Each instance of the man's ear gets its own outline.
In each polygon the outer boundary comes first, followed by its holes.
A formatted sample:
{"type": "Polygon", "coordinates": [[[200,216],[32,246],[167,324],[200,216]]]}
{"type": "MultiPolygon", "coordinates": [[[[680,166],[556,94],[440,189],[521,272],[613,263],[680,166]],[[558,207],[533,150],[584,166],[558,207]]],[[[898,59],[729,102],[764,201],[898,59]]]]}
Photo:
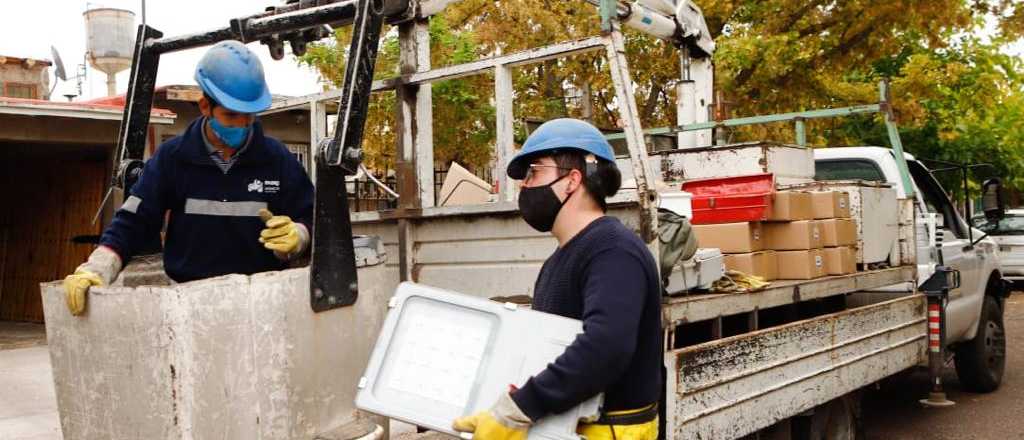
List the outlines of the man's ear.
{"type": "Polygon", "coordinates": [[[576,169],[572,169],[569,175],[569,179],[573,184],[573,192],[577,191],[583,186],[582,182],[583,176],[582,172],[576,169]]]}
{"type": "Polygon", "coordinates": [[[199,99],[198,103],[199,109],[202,115],[208,117],[212,116],[213,107],[210,101],[204,96],[199,99]]]}

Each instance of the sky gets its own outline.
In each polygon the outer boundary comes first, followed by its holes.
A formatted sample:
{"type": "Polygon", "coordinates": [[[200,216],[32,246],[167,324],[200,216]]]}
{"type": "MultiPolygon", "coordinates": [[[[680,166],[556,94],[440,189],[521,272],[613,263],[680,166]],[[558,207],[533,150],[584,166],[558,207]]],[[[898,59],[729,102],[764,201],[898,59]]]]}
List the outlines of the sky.
{"type": "MultiPolygon", "coordinates": [[[[50,45],[56,47],[65,65],[69,80],[58,84],[51,99],[66,100],[65,93],[77,94],[76,80],[69,78],[75,75],[79,64],[83,64],[86,49],[84,11],[88,8],[111,7],[131,10],[136,13],[136,25],[141,23],[141,0],[107,0],[86,2],[77,0],[7,0],[0,14],[0,55],[51,60],[50,45]]],[[[147,0],[146,5],[146,22],[169,37],[227,26],[230,19],[260,12],[265,6],[283,3],[277,0],[147,0]]],[[[320,92],[319,76],[310,68],[298,66],[286,45],[286,57],[278,62],[271,59],[266,47],[258,43],[249,43],[249,48],[258,54],[263,64],[271,93],[296,96],[320,92]]],[[[194,67],[208,47],[162,55],[156,85],[186,84],[193,85],[194,67]]],[[[82,97],[75,100],[103,97],[106,93],[106,74],[88,66],[86,79],[82,86],[82,97]]],[[[125,93],[128,83],[128,70],[117,75],[117,92],[125,93]]],[[[51,88],[54,80],[51,67],[51,88]]]]}

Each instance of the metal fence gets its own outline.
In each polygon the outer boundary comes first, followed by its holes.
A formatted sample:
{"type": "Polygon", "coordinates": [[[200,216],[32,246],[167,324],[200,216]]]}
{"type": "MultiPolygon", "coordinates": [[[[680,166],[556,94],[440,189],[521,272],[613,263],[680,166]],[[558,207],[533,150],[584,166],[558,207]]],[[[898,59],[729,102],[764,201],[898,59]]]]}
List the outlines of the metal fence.
{"type": "MultiPolygon", "coordinates": [[[[348,193],[350,212],[356,212],[395,209],[398,201],[368,178],[364,177],[348,182],[348,193]]],[[[434,168],[434,183],[435,205],[448,172],[447,168],[434,168]]],[[[393,176],[387,176],[388,170],[381,172],[374,172],[375,177],[393,191],[398,192],[397,179],[393,176]]],[[[482,170],[471,170],[475,175],[488,182],[493,182],[491,169],[487,168],[482,170]]]]}

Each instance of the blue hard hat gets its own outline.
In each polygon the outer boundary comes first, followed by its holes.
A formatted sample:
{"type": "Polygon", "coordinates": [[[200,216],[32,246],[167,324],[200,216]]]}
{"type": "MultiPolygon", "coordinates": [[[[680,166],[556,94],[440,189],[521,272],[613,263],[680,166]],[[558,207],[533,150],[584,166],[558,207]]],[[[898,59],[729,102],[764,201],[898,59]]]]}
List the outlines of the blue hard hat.
{"type": "Polygon", "coordinates": [[[539,153],[548,152],[554,150],[575,149],[590,153],[596,157],[614,164],[615,160],[614,153],[611,146],[600,131],[592,125],[582,120],[567,118],[550,120],[536,129],[527,139],[519,153],[512,159],[507,168],[508,177],[519,180],[524,179],[531,159],[539,153]]]}
{"type": "Polygon", "coordinates": [[[231,40],[218,43],[207,51],[197,65],[195,79],[203,91],[220,105],[230,110],[241,113],[257,113],[268,109],[271,104],[271,95],[265,80],[263,69],[259,58],[241,42],[231,40]]]}

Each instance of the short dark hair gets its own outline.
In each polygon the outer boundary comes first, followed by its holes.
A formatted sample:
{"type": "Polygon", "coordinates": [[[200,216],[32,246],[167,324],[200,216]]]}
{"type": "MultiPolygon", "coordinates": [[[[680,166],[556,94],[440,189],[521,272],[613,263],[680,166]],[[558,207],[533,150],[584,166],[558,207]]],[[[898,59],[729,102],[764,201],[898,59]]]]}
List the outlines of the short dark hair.
{"type": "Polygon", "coordinates": [[[203,98],[204,98],[208,101],[211,106],[211,109],[219,105],[220,105],[215,99],[204,91],[202,93],[203,98]]]}
{"type": "MultiPolygon", "coordinates": [[[[575,169],[580,171],[583,176],[582,182],[588,192],[600,206],[602,210],[607,211],[607,204],[606,199],[615,195],[620,188],[622,175],[615,164],[598,158],[591,173],[588,174],[586,165],[585,152],[575,149],[567,149],[565,150],[554,150],[550,156],[558,167],[566,169],[575,169]]],[[[560,175],[568,174],[564,170],[560,175]]]]}

